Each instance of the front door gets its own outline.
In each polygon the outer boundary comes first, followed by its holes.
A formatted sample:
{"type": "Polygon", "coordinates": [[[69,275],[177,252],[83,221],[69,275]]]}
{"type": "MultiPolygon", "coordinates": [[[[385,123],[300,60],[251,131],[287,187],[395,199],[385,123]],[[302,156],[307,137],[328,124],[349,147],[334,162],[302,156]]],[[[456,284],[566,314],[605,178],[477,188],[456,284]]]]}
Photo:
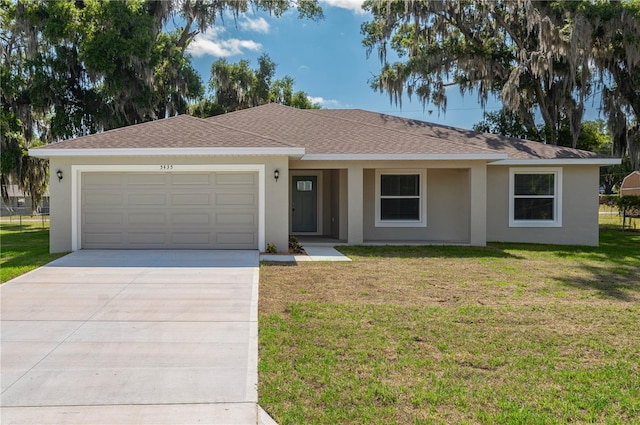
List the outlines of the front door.
{"type": "Polygon", "coordinates": [[[318,227],[317,218],[317,176],[292,176],[292,232],[317,232],[318,227]]]}

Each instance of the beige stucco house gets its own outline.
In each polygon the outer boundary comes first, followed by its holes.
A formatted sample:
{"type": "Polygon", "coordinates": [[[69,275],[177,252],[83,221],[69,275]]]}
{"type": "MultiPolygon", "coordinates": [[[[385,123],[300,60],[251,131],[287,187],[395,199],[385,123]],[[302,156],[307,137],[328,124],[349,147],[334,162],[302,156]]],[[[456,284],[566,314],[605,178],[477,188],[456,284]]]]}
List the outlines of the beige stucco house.
{"type": "Polygon", "coordinates": [[[598,245],[598,193],[600,165],[617,164],[620,160],[588,152],[437,125],[361,110],[302,110],[270,104],[207,119],[179,116],[118,129],[31,149],[29,154],[51,160],[51,252],[98,248],[131,249],[264,249],[268,243],[285,252],[290,234],[322,236],[351,244],[376,242],[486,245],[487,241],[598,245]]]}

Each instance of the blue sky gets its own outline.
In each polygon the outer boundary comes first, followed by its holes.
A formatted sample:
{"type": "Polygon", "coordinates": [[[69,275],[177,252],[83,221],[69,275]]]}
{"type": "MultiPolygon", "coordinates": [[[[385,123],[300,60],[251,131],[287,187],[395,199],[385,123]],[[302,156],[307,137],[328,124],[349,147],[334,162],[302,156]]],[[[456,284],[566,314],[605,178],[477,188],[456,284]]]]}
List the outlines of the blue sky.
{"type": "MultiPolygon", "coordinates": [[[[190,46],[194,66],[200,74],[204,84],[208,84],[211,65],[216,59],[223,57],[233,64],[244,58],[250,60],[252,69],[257,67],[257,57],[266,52],[276,64],[276,79],[288,75],[294,79],[294,89],[304,91],[324,108],[356,108],[465,128],[469,128],[482,119],[482,109],[475,94],[467,93],[463,98],[456,87],[448,88],[448,105],[446,113],[440,113],[434,108],[427,106],[426,112],[415,97],[412,102],[405,96],[401,108],[390,102],[388,95],[372,91],[368,81],[381,70],[376,51],[367,59],[366,50],[361,44],[360,25],[371,17],[360,10],[359,0],[321,0],[325,18],[316,22],[305,19],[298,19],[297,12],[291,11],[278,18],[262,13],[250,13],[237,19],[227,18],[205,33],[199,34],[190,46]]],[[[486,106],[487,111],[500,110],[500,101],[492,100],[486,106]]]]}

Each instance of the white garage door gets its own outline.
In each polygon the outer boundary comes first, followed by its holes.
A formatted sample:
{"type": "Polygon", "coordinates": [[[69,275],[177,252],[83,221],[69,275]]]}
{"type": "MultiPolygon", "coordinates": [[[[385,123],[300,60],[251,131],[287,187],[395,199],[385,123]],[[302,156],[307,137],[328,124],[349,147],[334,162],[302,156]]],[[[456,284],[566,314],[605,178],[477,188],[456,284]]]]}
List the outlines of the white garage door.
{"type": "Polygon", "coordinates": [[[85,249],[258,249],[258,172],[98,173],[82,173],[81,194],[81,247],[85,249]]]}

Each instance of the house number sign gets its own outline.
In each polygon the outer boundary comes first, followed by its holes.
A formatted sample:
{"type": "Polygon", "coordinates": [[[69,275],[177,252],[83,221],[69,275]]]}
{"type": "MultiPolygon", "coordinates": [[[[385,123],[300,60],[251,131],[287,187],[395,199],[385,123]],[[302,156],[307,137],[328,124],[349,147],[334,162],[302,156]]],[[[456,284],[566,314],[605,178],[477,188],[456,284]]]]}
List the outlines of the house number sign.
{"type": "Polygon", "coordinates": [[[160,165],[160,170],[172,170],[174,166],[171,164],[162,164],[164,165],[160,165]]]}

